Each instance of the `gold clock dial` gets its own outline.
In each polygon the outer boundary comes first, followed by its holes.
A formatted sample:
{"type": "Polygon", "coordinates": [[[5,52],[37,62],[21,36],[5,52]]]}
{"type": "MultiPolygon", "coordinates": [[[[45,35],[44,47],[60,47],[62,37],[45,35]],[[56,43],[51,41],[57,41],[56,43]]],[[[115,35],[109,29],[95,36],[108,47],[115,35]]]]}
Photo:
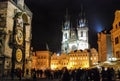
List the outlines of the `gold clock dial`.
{"type": "Polygon", "coordinates": [[[23,34],[22,30],[17,30],[16,39],[16,41],[18,45],[22,45],[23,43],[23,34]]]}
{"type": "Polygon", "coordinates": [[[17,49],[16,52],[16,60],[19,62],[21,62],[22,58],[22,50],[21,49],[17,49]]]}

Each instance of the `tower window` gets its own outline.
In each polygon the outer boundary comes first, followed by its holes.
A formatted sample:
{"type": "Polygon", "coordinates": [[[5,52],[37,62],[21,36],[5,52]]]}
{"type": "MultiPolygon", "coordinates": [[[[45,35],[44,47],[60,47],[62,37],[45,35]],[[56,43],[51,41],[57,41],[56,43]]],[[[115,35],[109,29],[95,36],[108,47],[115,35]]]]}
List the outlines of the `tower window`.
{"type": "Polygon", "coordinates": [[[81,37],[83,37],[83,31],[81,31],[81,37]]]}
{"type": "Polygon", "coordinates": [[[116,57],[119,58],[120,56],[120,51],[116,51],[116,57]]]}
{"type": "Polygon", "coordinates": [[[119,42],[119,38],[117,36],[115,39],[115,44],[118,44],[119,42]]]}
{"type": "Polygon", "coordinates": [[[67,33],[65,33],[65,39],[67,39],[67,33]]]}
{"type": "Polygon", "coordinates": [[[86,37],[88,37],[88,32],[86,32],[86,37]]]}
{"type": "Polygon", "coordinates": [[[117,28],[117,23],[116,25],[116,30],[117,28]]]}
{"type": "Polygon", "coordinates": [[[119,21],[119,25],[120,27],[120,23],[119,21]]]}

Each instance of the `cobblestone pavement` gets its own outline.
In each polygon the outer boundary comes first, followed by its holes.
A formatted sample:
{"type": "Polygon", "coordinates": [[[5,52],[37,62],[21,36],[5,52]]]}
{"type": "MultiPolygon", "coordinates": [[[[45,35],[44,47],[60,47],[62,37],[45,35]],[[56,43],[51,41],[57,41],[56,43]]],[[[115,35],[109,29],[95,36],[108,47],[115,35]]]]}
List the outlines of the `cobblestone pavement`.
{"type": "Polygon", "coordinates": [[[9,78],[3,78],[5,79],[0,79],[0,81],[60,81],[57,79],[51,79],[41,78],[36,80],[30,79],[26,79],[28,80],[24,79],[20,80],[17,78],[13,79],[13,80],[9,78]]]}
{"type": "MultiPolygon", "coordinates": [[[[4,80],[0,80],[1,81],[61,81],[57,79],[51,79],[53,80],[47,79],[39,79],[35,80],[31,79],[27,80],[23,79],[22,80],[16,79],[13,80],[9,79],[2,79],[4,80]]],[[[118,78],[117,80],[114,81],[120,81],[118,78]]]]}
{"type": "MultiPolygon", "coordinates": [[[[52,79],[40,78],[36,80],[31,79],[27,79],[27,80],[23,78],[21,79],[23,80],[18,80],[20,79],[16,78],[13,80],[10,78],[3,78],[5,79],[0,79],[0,81],[61,81],[58,79],[52,79]]],[[[115,79],[117,80],[112,80],[115,81],[120,81],[120,79],[115,79]]],[[[72,81],[72,80],[71,79],[71,81],[72,81]]],[[[101,81],[102,81],[102,80],[101,79],[101,81]]]]}

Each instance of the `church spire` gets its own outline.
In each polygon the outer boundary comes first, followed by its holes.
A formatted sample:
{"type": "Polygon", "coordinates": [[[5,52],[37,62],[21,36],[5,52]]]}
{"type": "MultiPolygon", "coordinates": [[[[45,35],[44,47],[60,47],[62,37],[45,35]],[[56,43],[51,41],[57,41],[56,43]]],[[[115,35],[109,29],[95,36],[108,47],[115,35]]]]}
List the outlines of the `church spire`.
{"type": "Polygon", "coordinates": [[[49,50],[49,48],[47,42],[46,44],[46,50],[50,51],[49,50]]]}
{"type": "Polygon", "coordinates": [[[85,15],[85,13],[83,9],[83,4],[81,4],[81,11],[79,15],[78,24],[79,27],[83,27],[87,26],[87,21],[85,15]]]}
{"type": "Polygon", "coordinates": [[[66,8],[66,13],[65,18],[67,22],[68,19],[68,8],[66,8]]]}
{"type": "Polygon", "coordinates": [[[80,17],[83,17],[83,5],[81,3],[81,8],[80,17]]]}
{"type": "Polygon", "coordinates": [[[66,13],[65,18],[64,28],[65,30],[69,30],[70,26],[70,20],[68,14],[68,9],[66,9],[66,13]]]}

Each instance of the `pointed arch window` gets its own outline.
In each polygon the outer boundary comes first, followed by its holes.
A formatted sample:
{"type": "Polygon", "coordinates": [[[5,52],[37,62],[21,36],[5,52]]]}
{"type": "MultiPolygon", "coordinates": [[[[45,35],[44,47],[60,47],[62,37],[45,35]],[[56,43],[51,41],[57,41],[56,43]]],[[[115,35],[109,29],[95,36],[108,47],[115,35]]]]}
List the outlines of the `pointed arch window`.
{"type": "Polygon", "coordinates": [[[88,32],[86,32],[86,37],[88,37],[88,32]]]}
{"type": "Polygon", "coordinates": [[[117,28],[117,23],[116,25],[116,30],[117,28]]]}
{"type": "Polygon", "coordinates": [[[65,39],[69,38],[67,37],[67,33],[65,33],[65,39]]]}
{"type": "Polygon", "coordinates": [[[120,26],[120,21],[119,23],[119,28],[120,26]]]}
{"type": "Polygon", "coordinates": [[[81,31],[81,37],[83,37],[83,31],[81,31]]]}
{"type": "Polygon", "coordinates": [[[119,38],[117,36],[115,39],[115,44],[118,44],[119,42],[119,38]]]}

